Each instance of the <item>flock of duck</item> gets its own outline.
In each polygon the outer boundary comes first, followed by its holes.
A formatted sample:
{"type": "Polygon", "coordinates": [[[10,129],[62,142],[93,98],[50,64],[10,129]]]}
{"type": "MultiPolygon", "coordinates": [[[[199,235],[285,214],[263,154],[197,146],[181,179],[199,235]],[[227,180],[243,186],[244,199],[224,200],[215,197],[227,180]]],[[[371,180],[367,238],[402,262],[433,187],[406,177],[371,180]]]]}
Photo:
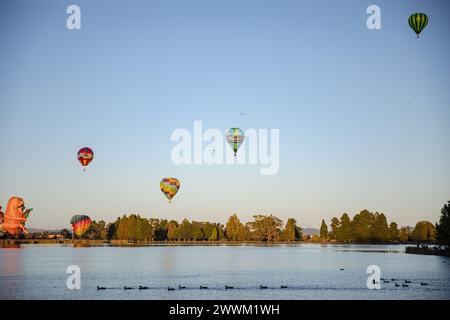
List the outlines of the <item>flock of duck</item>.
{"type": "MultiPolygon", "coordinates": [[[[408,287],[413,282],[409,280],[391,279],[387,279],[381,278],[382,283],[386,284],[391,282],[394,283],[395,287],[408,287]]],[[[146,290],[155,289],[157,288],[152,288],[145,286],[140,286],[138,287],[132,287],[124,286],[122,290],[146,290]]],[[[118,289],[122,289],[122,287],[114,287],[106,288],[108,287],[97,286],[97,290],[105,290],[118,289]]],[[[275,287],[271,288],[270,289],[288,289],[288,286],[282,284],[279,288],[275,287]]],[[[225,285],[225,290],[231,290],[236,289],[232,286],[225,285]]],[[[207,286],[201,286],[197,289],[204,290],[208,290],[210,288],[207,286]]],[[[269,289],[269,287],[268,286],[260,285],[259,288],[261,290],[269,289]]],[[[174,291],[178,289],[174,287],[167,287],[167,291],[174,291]]],[[[418,282],[422,286],[428,286],[429,284],[425,282],[418,282]]],[[[178,290],[182,290],[187,288],[186,287],[179,285],[178,290]]],[[[375,279],[372,283],[376,284],[375,279]]],[[[197,288],[188,288],[191,289],[195,289],[197,288]]]]}
{"type": "MultiPolygon", "coordinates": [[[[389,279],[387,279],[381,278],[381,280],[384,284],[393,282],[395,285],[395,287],[409,287],[409,283],[410,284],[413,282],[409,280],[393,279],[395,278],[389,279]],[[403,281],[402,283],[400,282],[403,281]]],[[[427,286],[430,285],[426,282],[419,282],[421,286],[427,286]]]]}
{"type": "MultiPolygon", "coordinates": [[[[123,290],[148,290],[152,289],[152,288],[145,286],[140,286],[136,288],[134,287],[123,286],[123,290]]],[[[122,289],[122,287],[114,287],[106,288],[108,287],[97,286],[97,290],[107,290],[118,289],[122,289]]],[[[235,287],[226,285],[224,288],[226,289],[224,290],[231,290],[235,287]]],[[[210,289],[206,286],[200,286],[199,289],[202,290],[207,290],[210,289]]],[[[267,286],[260,285],[259,289],[269,289],[269,287],[267,286]]],[[[167,287],[168,292],[169,291],[175,291],[176,289],[173,287],[167,287]]],[[[179,285],[178,290],[182,290],[187,288],[184,286],[179,285]]],[[[286,289],[289,287],[285,285],[280,285],[280,289],[286,289]]]]}
{"type": "MultiPolygon", "coordinates": [[[[380,278],[383,284],[394,283],[395,287],[409,287],[409,285],[413,283],[411,280],[396,279],[394,278],[388,279],[384,278],[380,278]]],[[[145,286],[140,286],[136,288],[132,287],[124,286],[122,290],[149,290],[153,288],[145,286]]],[[[114,287],[110,288],[99,286],[97,286],[97,290],[121,289],[123,287],[114,287]]],[[[259,288],[261,290],[269,289],[269,286],[260,285],[259,288]]],[[[224,290],[230,290],[234,289],[234,287],[226,285],[224,290]]],[[[199,288],[201,290],[207,290],[210,288],[201,285],[199,288]]],[[[174,291],[177,289],[173,287],[167,287],[167,291],[174,291]]],[[[427,286],[430,285],[426,282],[418,282],[422,286],[427,286]]],[[[288,289],[288,286],[282,284],[279,288],[280,289],[288,289]]],[[[178,290],[186,289],[186,287],[179,285],[178,290]]],[[[340,268],[340,271],[344,271],[344,268],[340,268]]],[[[377,283],[374,279],[373,284],[377,283]]],[[[270,288],[273,289],[279,289],[278,288],[270,288]]],[[[195,289],[194,287],[189,289],[195,289]]]]}

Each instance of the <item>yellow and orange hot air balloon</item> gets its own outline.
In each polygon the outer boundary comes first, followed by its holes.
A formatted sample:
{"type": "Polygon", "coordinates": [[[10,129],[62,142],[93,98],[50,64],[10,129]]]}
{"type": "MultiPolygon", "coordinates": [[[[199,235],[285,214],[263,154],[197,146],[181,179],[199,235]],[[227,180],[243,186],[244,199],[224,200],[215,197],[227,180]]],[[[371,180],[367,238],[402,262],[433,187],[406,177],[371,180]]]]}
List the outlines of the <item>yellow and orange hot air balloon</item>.
{"type": "Polygon", "coordinates": [[[171,202],[172,198],[176,195],[179,190],[180,187],[180,183],[178,179],[168,177],[170,178],[163,178],[160,183],[160,188],[164,195],[168,198],[169,202],[170,204],[171,202]]]}

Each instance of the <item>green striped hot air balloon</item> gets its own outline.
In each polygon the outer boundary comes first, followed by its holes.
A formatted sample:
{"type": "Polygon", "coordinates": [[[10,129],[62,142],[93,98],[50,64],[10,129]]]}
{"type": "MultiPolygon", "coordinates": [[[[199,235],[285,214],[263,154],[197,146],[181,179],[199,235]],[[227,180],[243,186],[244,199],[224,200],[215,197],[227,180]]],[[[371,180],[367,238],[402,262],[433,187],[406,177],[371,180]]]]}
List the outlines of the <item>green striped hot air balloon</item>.
{"type": "Polygon", "coordinates": [[[414,13],[409,17],[408,22],[410,26],[415,32],[418,38],[423,29],[425,28],[428,23],[428,19],[429,20],[427,15],[423,13],[414,13]]]}
{"type": "Polygon", "coordinates": [[[239,128],[231,128],[226,131],[226,140],[233,150],[234,152],[235,157],[236,155],[238,150],[245,138],[244,132],[239,128]]]}

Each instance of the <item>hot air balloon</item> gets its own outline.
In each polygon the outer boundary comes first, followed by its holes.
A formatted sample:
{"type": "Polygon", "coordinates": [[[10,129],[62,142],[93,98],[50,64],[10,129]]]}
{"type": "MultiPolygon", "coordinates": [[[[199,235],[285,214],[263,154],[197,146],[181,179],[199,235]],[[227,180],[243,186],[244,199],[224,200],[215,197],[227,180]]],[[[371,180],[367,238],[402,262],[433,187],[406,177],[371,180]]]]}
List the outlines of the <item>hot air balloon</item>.
{"type": "Polygon", "coordinates": [[[91,220],[88,216],[84,215],[76,215],[71,218],[70,222],[72,226],[74,234],[78,236],[80,236],[84,234],[88,229],[91,224],[91,220]]]}
{"type": "MultiPolygon", "coordinates": [[[[86,167],[93,159],[94,155],[93,150],[87,147],[84,147],[78,151],[77,157],[79,162],[81,163],[83,167],[86,167]]],[[[86,171],[86,168],[84,168],[84,171],[86,171]]]]}
{"type": "Polygon", "coordinates": [[[228,143],[232,148],[235,156],[239,148],[243,142],[245,137],[244,133],[243,132],[240,128],[231,128],[226,131],[226,139],[228,143]]]}
{"type": "Polygon", "coordinates": [[[425,28],[428,23],[428,17],[426,14],[422,13],[414,13],[409,17],[408,22],[410,26],[415,32],[418,38],[423,29],[425,28]]]}
{"type": "Polygon", "coordinates": [[[169,200],[169,203],[171,203],[172,198],[176,195],[179,190],[180,186],[180,183],[178,179],[174,178],[163,178],[160,183],[160,189],[169,200]]]}
{"type": "Polygon", "coordinates": [[[4,214],[0,211],[0,236],[7,234],[14,236],[18,236],[22,233],[28,234],[25,224],[32,209],[26,209],[23,198],[16,197],[11,197],[7,203],[7,207],[4,214]]]}

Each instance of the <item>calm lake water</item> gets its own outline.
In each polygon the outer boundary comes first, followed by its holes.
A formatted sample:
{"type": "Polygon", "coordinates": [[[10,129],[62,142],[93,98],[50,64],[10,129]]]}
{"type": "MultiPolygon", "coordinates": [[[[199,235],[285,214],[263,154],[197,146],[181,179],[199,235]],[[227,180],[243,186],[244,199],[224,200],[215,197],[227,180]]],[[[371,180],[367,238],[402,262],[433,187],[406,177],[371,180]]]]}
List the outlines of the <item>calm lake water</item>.
{"type": "Polygon", "coordinates": [[[61,245],[24,245],[20,248],[0,248],[0,299],[292,299],[450,299],[450,259],[445,257],[404,254],[405,246],[365,245],[323,245],[303,244],[299,245],[258,246],[160,246],[138,247],[99,247],[77,248],[61,245]],[[395,287],[395,283],[381,283],[381,290],[368,290],[366,284],[368,276],[365,271],[369,265],[378,265],[381,269],[381,278],[396,278],[400,284],[406,279],[411,281],[408,287],[395,287]],[[66,286],[68,265],[78,265],[81,269],[81,290],[69,290],[66,286]],[[150,290],[123,290],[124,286],[134,287],[147,286],[150,290]],[[96,289],[97,285],[111,289],[100,291],[96,289]],[[208,286],[209,290],[199,290],[200,285],[208,286]],[[225,285],[234,286],[234,290],[225,290],[225,285]],[[178,289],[174,291],[166,290],[169,286],[178,289]],[[288,289],[280,289],[280,285],[287,285],[288,289]],[[419,282],[426,282],[429,286],[422,286],[419,282]],[[179,284],[187,289],[178,290],[179,284]],[[267,286],[266,290],[260,289],[260,285],[267,286]]]}

